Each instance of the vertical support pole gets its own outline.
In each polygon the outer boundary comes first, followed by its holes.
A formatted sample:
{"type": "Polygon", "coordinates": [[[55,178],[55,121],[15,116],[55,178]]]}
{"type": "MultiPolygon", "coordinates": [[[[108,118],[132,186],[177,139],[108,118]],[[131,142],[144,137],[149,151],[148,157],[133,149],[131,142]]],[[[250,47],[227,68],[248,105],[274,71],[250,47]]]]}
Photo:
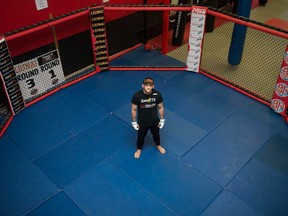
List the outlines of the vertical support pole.
{"type": "MultiPolygon", "coordinates": [[[[147,38],[147,32],[148,34],[147,27],[147,23],[148,25],[147,18],[147,12],[145,9],[143,12],[143,42],[144,46],[146,44],[148,39],[147,38]]],[[[143,3],[145,5],[147,4],[147,0],[144,0],[143,3]]]]}
{"type": "MultiPolygon", "coordinates": [[[[162,52],[163,54],[167,54],[168,52],[168,41],[169,25],[169,17],[170,11],[163,11],[163,17],[162,34],[162,52]]],[[[170,4],[170,0],[163,0],[163,4],[165,5],[166,4],[170,4]]]]}

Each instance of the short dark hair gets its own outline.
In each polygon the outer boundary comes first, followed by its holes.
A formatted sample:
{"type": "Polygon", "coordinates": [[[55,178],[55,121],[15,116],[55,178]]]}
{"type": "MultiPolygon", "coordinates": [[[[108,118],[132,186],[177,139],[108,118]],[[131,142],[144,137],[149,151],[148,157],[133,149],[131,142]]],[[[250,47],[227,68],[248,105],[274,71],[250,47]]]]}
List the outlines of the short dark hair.
{"type": "Polygon", "coordinates": [[[154,84],[154,79],[150,77],[146,77],[145,79],[144,77],[143,84],[154,84]]]}

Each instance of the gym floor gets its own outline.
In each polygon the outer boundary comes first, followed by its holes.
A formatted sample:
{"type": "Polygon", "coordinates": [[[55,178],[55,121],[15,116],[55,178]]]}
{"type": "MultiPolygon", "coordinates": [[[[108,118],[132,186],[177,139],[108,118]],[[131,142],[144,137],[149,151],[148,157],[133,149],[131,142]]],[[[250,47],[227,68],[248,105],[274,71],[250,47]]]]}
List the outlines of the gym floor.
{"type": "Polygon", "coordinates": [[[110,215],[219,215],[288,215],[288,124],[267,106],[200,74],[184,71],[109,71],[99,73],[76,84],[64,89],[25,109],[15,117],[0,141],[0,215],[110,215]],[[161,133],[162,146],[166,148],[166,155],[161,155],[155,147],[151,135],[148,134],[140,159],[135,159],[133,155],[136,149],[137,132],[131,127],[131,98],[134,92],[140,89],[143,78],[151,75],[155,80],[155,87],[163,94],[166,121],[161,133]]]}

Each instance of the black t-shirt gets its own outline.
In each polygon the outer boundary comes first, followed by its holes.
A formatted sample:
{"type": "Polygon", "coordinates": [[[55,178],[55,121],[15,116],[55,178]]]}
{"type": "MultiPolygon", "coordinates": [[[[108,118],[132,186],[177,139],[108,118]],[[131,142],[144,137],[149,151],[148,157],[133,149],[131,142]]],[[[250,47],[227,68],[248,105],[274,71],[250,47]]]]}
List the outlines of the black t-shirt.
{"type": "Polygon", "coordinates": [[[152,123],[156,121],[159,121],[157,105],[163,101],[162,97],[159,91],[152,89],[152,93],[148,95],[144,94],[143,90],[141,90],[135,93],[132,98],[131,103],[132,103],[138,106],[138,123],[152,123]]]}

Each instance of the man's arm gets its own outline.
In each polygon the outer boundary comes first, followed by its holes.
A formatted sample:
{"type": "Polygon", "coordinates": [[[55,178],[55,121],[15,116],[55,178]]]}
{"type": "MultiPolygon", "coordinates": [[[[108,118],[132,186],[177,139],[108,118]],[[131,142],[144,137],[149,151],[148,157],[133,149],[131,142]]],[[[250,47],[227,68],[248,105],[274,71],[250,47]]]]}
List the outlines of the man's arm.
{"type": "Polygon", "coordinates": [[[160,119],[164,119],[164,109],[163,102],[162,102],[158,104],[158,110],[160,119]]]}
{"type": "Polygon", "coordinates": [[[131,114],[132,122],[136,122],[138,120],[136,119],[137,113],[137,105],[136,105],[132,103],[132,104],[131,114]]]}

